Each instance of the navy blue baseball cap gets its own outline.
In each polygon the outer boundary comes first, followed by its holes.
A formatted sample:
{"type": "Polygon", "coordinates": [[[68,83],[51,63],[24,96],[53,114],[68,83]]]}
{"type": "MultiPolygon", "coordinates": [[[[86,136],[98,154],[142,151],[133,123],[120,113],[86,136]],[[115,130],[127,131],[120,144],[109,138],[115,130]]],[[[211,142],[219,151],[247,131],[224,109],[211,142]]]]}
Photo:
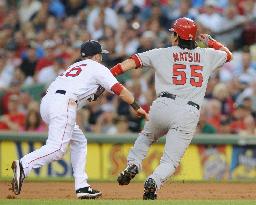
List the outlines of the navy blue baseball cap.
{"type": "Polygon", "coordinates": [[[87,41],[83,43],[82,42],[81,49],[81,57],[85,57],[92,56],[97,54],[101,54],[106,53],[104,54],[110,53],[106,50],[102,49],[102,47],[98,41],[92,40],[88,40],[90,41],[87,41]]]}

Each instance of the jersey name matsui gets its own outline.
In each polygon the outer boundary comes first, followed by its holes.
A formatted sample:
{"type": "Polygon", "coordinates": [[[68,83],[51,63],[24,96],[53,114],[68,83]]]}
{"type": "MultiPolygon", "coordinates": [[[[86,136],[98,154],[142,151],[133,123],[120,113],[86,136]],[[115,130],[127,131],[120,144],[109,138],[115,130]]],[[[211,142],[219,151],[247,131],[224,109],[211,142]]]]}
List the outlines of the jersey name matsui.
{"type": "Polygon", "coordinates": [[[173,58],[174,62],[181,61],[189,62],[193,62],[200,63],[200,53],[186,52],[181,52],[177,53],[173,53],[173,58]]]}

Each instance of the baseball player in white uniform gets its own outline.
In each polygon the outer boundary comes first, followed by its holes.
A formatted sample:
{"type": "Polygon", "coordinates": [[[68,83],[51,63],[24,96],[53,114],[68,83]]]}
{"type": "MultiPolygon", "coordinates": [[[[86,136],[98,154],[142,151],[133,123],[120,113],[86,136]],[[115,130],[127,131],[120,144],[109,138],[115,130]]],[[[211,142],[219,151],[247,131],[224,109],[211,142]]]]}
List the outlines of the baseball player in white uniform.
{"type": "Polygon", "coordinates": [[[231,52],[220,43],[213,39],[208,34],[201,34],[198,38],[206,44],[207,48],[198,48],[195,41],[197,30],[197,26],[191,19],[185,18],[178,18],[175,22],[172,28],[170,29],[171,33],[170,40],[173,47],[154,49],[146,52],[133,55],[128,59],[119,64],[115,65],[110,71],[116,76],[128,70],[135,68],[148,67],[154,69],[155,73],[155,89],[158,97],[153,103],[150,109],[149,116],[149,120],[145,125],[143,130],[139,135],[133,147],[130,151],[128,157],[128,165],[124,171],[120,174],[117,180],[120,185],[125,185],[129,184],[131,179],[134,178],[141,168],[141,162],[145,157],[150,146],[162,136],[166,135],[166,142],[162,158],[159,165],[147,179],[144,184],[144,191],[143,200],[151,199],[153,200],[157,198],[156,190],[174,173],[185,151],[189,145],[192,139],[199,119],[200,111],[200,107],[204,98],[209,77],[214,70],[231,60],[232,56],[231,52]]]}
{"type": "Polygon", "coordinates": [[[32,168],[38,168],[55,160],[61,159],[65,153],[70,143],[71,161],[75,183],[76,196],[81,199],[96,198],[101,196],[101,192],[91,188],[87,181],[88,177],[85,171],[87,148],[87,140],[83,133],[76,123],[76,111],[84,105],[88,101],[96,100],[98,96],[99,86],[101,86],[108,91],[116,94],[133,107],[138,117],[148,118],[147,114],[136,102],[133,96],[125,87],[121,85],[111,73],[110,70],[101,64],[102,58],[102,54],[108,51],[102,50],[101,45],[96,41],[91,40],[86,42],[81,45],[81,60],[68,67],[66,71],[62,75],[58,76],[54,82],[48,88],[47,93],[42,99],[40,106],[40,113],[44,121],[49,125],[48,138],[45,145],[38,149],[26,155],[19,160],[13,161],[12,166],[14,174],[12,184],[13,190],[15,194],[20,194],[21,189],[24,178],[28,176],[32,168]]]}

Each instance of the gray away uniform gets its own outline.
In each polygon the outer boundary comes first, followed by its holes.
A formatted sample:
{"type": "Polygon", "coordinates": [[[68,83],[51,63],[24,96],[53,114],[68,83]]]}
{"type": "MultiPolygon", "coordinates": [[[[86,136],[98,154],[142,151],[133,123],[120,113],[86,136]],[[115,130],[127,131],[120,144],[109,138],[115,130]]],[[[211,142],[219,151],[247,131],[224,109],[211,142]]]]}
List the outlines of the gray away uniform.
{"type": "Polygon", "coordinates": [[[149,177],[154,179],[158,188],[174,173],[185,151],[189,145],[193,137],[200,115],[200,107],[204,98],[209,77],[214,70],[222,65],[226,62],[227,54],[223,51],[215,50],[211,48],[182,49],[177,46],[166,48],[155,49],[142,53],[136,54],[143,66],[153,68],[155,72],[155,86],[157,97],[163,92],[171,93],[176,99],[165,97],[158,97],[153,103],[150,109],[149,116],[149,121],[146,122],[143,130],[139,135],[133,147],[130,151],[128,157],[128,164],[136,164],[141,170],[141,162],[146,156],[148,150],[152,143],[156,142],[162,136],[166,135],[166,142],[161,160],[159,165],[149,177]]]}

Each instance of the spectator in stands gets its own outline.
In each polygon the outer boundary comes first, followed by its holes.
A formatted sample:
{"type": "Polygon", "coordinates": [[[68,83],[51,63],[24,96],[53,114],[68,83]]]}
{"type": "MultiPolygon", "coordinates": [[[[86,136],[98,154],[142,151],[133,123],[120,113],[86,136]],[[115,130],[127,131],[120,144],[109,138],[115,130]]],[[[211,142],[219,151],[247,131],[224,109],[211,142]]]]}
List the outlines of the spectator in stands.
{"type": "Polygon", "coordinates": [[[231,119],[231,125],[230,123],[231,129],[231,133],[237,134],[242,133],[245,131],[251,132],[250,128],[251,120],[252,120],[250,112],[244,105],[238,105],[234,112],[233,113],[231,119]],[[247,122],[247,127],[245,124],[246,120],[247,122]],[[247,130],[248,129],[250,130],[247,130]]]}
{"type": "Polygon", "coordinates": [[[213,99],[208,102],[208,110],[209,112],[208,123],[211,125],[219,132],[222,119],[221,110],[221,105],[220,101],[216,100],[218,99],[213,99]]]}
{"type": "Polygon", "coordinates": [[[218,100],[221,104],[221,114],[224,116],[228,115],[233,113],[234,109],[234,102],[228,90],[228,88],[225,84],[219,83],[214,88],[213,93],[213,97],[218,100]]]}
{"type": "Polygon", "coordinates": [[[256,71],[253,66],[252,63],[252,59],[251,54],[248,48],[242,52],[242,60],[241,64],[238,64],[236,68],[236,75],[240,81],[240,82],[244,83],[248,85],[254,80],[256,79],[256,71]]]}
{"type": "Polygon", "coordinates": [[[250,85],[250,87],[246,88],[238,97],[236,102],[238,105],[243,104],[245,99],[247,98],[251,99],[251,105],[252,103],[251,107],[253,112],[256,112],[256,80],[254,80],[250,85]]]}
{"type": "Polygon", "coordinates": [[[131,78],[126,81],[126,85],[129,87],[132,87],[132,85],[137,83],[141,84],[139,86],[139,90],[143,91],[142,92],[142,93],[146,93],[148,90],[148,82],[150,77],[152,73],[153,72],[147,71],[147,73],[145,74],[143,74],[141,69],[137,69],[132,71],[131,70],[130,77],[131,78]]]}
{"type": "Polygon", "coordinates": [[[148,21],[148,25],[146,22],[145,25],[145,29],[153,32],[155,36],[157,36],[158,37],[154,39],[155,43],[155,46],[158,47],[166,47],[164,46],[169,45],[168,38],[168,34],[167,34],[165,29],[160,26],[160,22],[156,19],[152,19],[148,21]]]}
{"type": "Polygon", "coordinates": [[[7,1],[3,0],[1,1],[0,2],[0,27],[2,27],[4,22],[7,15],[7,9],[6,2],[7,1]]]}
{"type": "Polygon", "coordinates": [[[124,116],[120,116],[118,117],[114,120],[115,122],[116,129],[116,133],[114,134],[126,134],[130,133],[129,129],[128,122],[127,118],[124,116]]]}
{"type": "Polygon", "coordinates": [[[216,34],[217,34],[215,38],[222,42],[230,48],[234,48],[234,46],[238,46],[238,44],[236,42],[237,39],[239,39],[242,33],[242,26],[246,21],[246,17],[241,15],[239,15],[238,11],[235,5],[229,5],[224,12],[224,15],[222,20],[222,24],[219,30],[216,34]]]}
{"type": "Polygon", "coordinates": [[[252,98],[250,97],[245,97],[242,102],[242,105],[247,109],[253,114],[252,103],[252,98]]]}
{"type": "Polygon", "coordinates": [[[18,95],[11,95],[9,99],[8,106],[8,114],[1,116],[0,121],[0,130],[19,131],[23,126],[25,121],[25,117],[23,113],[19,112],[19,108],[20,102],[19,104],[19,99],[18,95]]]}
{"type": "Polygon", "coordinates": [[[80,128],[83,132],[87,131],[91,131],[89,121],[89,116],[90,114],[88,109],[84,107],[85,108],[80,109],[77,113],[77,123],[80,128]]]}
{"type": "Polygon", "coordinates": [[[42,58],[37,62],[35,72],[36,72],[35,75],[36,81],[38,80],[37,77],[38,73],[45,68],[52,66],[53,66],[55,57],[56,57],[56,49],[55,51],[56,46],[57,46],[55,41],[51,40],[45,40],[43,44],[43,46],[45,50],[45,57],[42,58]]]}
{"type": "Polygon", "coordinates": [[[46,67],[39,72],[37,76],[37,82],[40,83],[47,85],[48,85],[53,81],[55,80],[57,76],[64,72],[65,66],[64,60],[61,58],[57,58],[54,60],[54,64],[51,66],[46,67]]]}
{"type": "Polygon", "coordinates": [[[248,115],[248,116],[244,118],[244,124],[245,128],[241,130],[240,130],[239,134],[242,135],[251,136],[256,134],[255,129],[255,123],[254,118],[250,115],[248,115]]]}
{"type": "Polygon", "coordinates": [[[122,53],[116,52],[116,47],[117,45],[115,39],[110,37],[108,37],[105,39],[105,43],[106,49],[112,54],[110,55],[105,55],[103,56],[104,60],[105,63],[107,67],[111,67],[120,62],[124,59],[126,55],[124,54],[126,53],[122,53]]]}
{"type": "Polygon", "coordinates": [[[171,14],[171,19],[173,23],[176,19],[184,17],[191,18],[189,19],[195,20],[195,19],[197,15],[196,9],[195,11],[191,6],[192,2],[187,0],[182,0],[179,2],[179,6],[177,10],[173,10],[175,11],[171,14]]]}
{"type": "Polygon", "coordinates": [[[9,87],[11,83],[14,71],[14,66],[9,63],[8,64],[8,59],[6,54],[4,50],[0,49],[0,90],[1,90],[5,89],[9,87]]]}
{"type": "Polygon", "coordinates": [[[65,7],[65,12],[67,16],[72,16],[77,15],[80,10],[84,8],[85,8],[86,4],[86,1],[82,0],[64,0],[62,1],[65,7]]]}
{"type": "Polygon", "coordinates": [[[39,10],[31,16],[30,20],[31,20],[34,26],[36,31],[44,30],[46,27],[47,19],[49,15],[50,17],[49,6],[50,0],[45,0],[41,2],[41,5],[39,10]]]}
{"type": "Polygon", "coordinates": [[[23,0],[22,2],[21,0],[21,5],[19,9],[19,17],[21,21],[21,23],[24,23],[29,21],[33,15],[39,11],[41,7],[41,2],[37,0],[23,0]]]}
{"type": "Polygon", "coordinates": [[[147,51],[152,49],[155,48],[155,43],[154,45],[156,37],[154,33],[151,31],[145,31],[142,36],[140,40],[140,45],[137,49],[136,53],[139,53],[147,51]]]}
{"type": "Polygon", "coordinates": [[[222,19],[223,20],[220,14],[216,12],[216,8],[218,7],[216,0],[206,0],[205,3],[205,12],[199,15],[196,20],[206,28],[210,31],[207,33],[218,32],[221,27],[222,23],[222,19]]]}
{"type": "Polygon", "coordinates": [[[103,31],[104,25],[105,25],[109,26],[115,30],[117,30],[118,26],[118,18],[116,12],[110,7],[108,7],[109,3],[108,1],[104,1],[98,0],[98,3],[99,7],[94,8],[89,15],[87,21],[87,27],[93,39],[98,39],[102,37],[103,35],[103,31]]]}
{"type": "Polygon", "coordinates": [[[219,77],[220,76],[216,75],[213,74],[210,78],[208,84],[205,97],[207,99],[212,99],[213,97],[213,92],[214,88],[219,82],[219,77]]]}
{"type": "Polygon", "coordinates": [[[140,12],[141,9],[140,8],[138,5],[134,4],[132,0],[128,0],[125,2],[126,1],[121,1],[119,5],[119,7],[117,11],[118,14],[123,17],[128,21],[135,19],[140,12]]]}
{"type": "Polygon", "coordinates": [[[61,0],[52,0],[50,1],[49,10],[55,17],[60,18],[64,18],[65,16],[65,7],[61,0]]]}
{"type": "Polygon", "coordinates": [[[139,37],[138,39],[138,34],[137,30],[133,27],[127,25],[127,23],[125,23],[125,27],[123,29],[121,34],[120,41],[116,48],[116,52],[121,54],[122,55],[131,55],[135,53],[140,44],[139,37]]]}
{"type": "Polygon", "coordinates": [[[221,121],[220,129],[219,133],[224,134],[230,134],[232,132],[231,129],[231,119],[228,118],[221,121]]]}
{"type": "MultiPolygon", "coordinates": [[[[147,105],[145,94],[146,93],[142,91],[143,87],[142,88],[143,81],[139,79],[136,79],[136,81],[135,79],[129,87],[127,83],[127,86],[133,91],[134,95],[134,96],[137,100],[142,106],[142,107],[146,105],[147,105]]],[[[145,90],[145,87],[144,88],[145,90]]]]}
{"type": "Polygon", "coordinates": [[[97,119],[95,126],[93,126],[93,131],[97,133],[115,134],[117,131],[117,129],[114,124],[115,114],[113,106],[110,104],[106,104],[102,106],[102,113],[97,119]]]}
{"type": "Polygon", "coordinates": [[[143,126],[143,121],[142,119],[138,119],[135,115],[135,113],[130,109],[128,114],[127,116],[129,129],[131,132],[135,132],[136,133],[140,132],[143,126]]]}
{"type": "Polygon", "coordinates": [[[40,132],[44,132],[46,131],[46,127],[43,123],[40,116],[39,112],[35,110],[30,110],[27,114],[25,119],[25,123],[23,129],[22,127],[22,131],[31,131],[40,132]]]}
{"type": "Polygon", "coordinates": [[[2,97],[1,100],[1,109],[3,114],[8,114],[9,110],[8,111],[8,106],[10,98],[13,95],[17,95],[19,96],[21,92],[21,83],[17,81],[12,81],[14,82],[11,82],[10,86],[6,91],[2,97]]]}
{"type": "Polygon", "coordinates": [[[36,55],[36,51],[35,46],[36,46],[34,42],[32,42],[28,45],[27,49],[26,53],[25,53],[20,66],[20,70],[22,71],[26,78],[28,77],[32,78],[33,77],[35,73],[35,69],[38,61],[38,59],[36,55]]]}
{"type": "Polygon", "coordinates": [[[207,122],[208,118],[208,113],[206,107],[207,106],[202,106],[201,111],[200,118],[197,129],[197,133],[200,133],[213,134],[217,132],[216,128],[209,123],[207,122]]]}
{"type": "MultiPolygon", "coordinates": [[[[91,132],[93,131],[93,127],[96,123],[98,118],[100,117],[103,112],[100,106],[97,105],[96,102],[93,102],[86,106],[88,107],[84,108],[88,110],[88,116],[87,121],[88,119],[88,124],[87,126],[83,126],[85,127],[87,131],[91,132]]],[[[82,123],[85,124],[85,122],[82,123]]]]}
{"type": "Polygon", "coordinates": [[[169,12],[169,8],[167,6],[168,2],[166,0],[162,1],[151,0],[147,0],[145,4],[145,7],[142,8],[142,11],[140,17],[142,21],[146,21],[150,19],[155,19],[160,22],[161,27],[165,28],[166,29],[170,28],[170,21],[168,17],[169,12]]]}

